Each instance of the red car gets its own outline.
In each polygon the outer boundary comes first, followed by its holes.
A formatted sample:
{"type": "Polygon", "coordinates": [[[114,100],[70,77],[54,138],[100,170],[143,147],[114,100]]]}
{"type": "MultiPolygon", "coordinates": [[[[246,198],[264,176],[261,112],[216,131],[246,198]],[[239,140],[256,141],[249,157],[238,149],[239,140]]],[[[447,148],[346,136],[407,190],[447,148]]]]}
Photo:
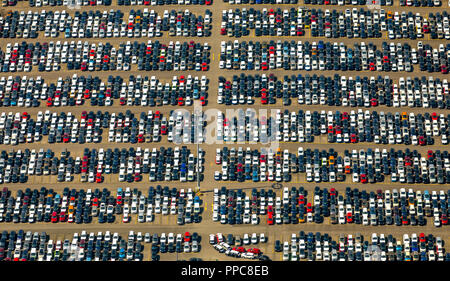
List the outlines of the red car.
{"type": "Polygon", "coordinates": [[[422,244],[422,242],[426,242],[426,238],[424,233],[420,233],[419,236],[419,240],[422,244]]]}
{"type": "Polygon", "coordinates": [[[271,54],[275,54],[275,46],[270,46],[269,49],[269,53],[271,54]]]}
{"type": "Polygon", "coordinates": [[[268,66],[267,62],[262,62],[261,65],[262,70],[268,70],[268,66]]]}
{"type": "Polygon", "coordinates": [[[408,225],[409,223],[408,218],[406,216],[402,216],[402,225],[408,225]]]}
{"type": "Polygon", "coordinates": [[[68,134],[64,134],[63,137],[63,141],[64,143],[68,143],[69,141],[69,135],[68,134]]]}
{"type": "Polygon", "coordinates": [[[190,242],[191,236],[189,232],[185,232],[184,237],[184,242],[190,242]]]}
{"type": "Polygon", "coordinates": [[[58,217],[56,212],[53,212],[51,218],[51,222],[54,223],[58,222],[58,217]]]}
{"type": "Polygon", "coordinates": [[[201,98],[200,96],[200,101],[202,106],[205,106],[206,104],[206,100],[204,96],[202,96],[201,98]]]}
{"type": "Polygon", "coordinates": [[[260,158],[260,163],[265,163],[266,161],[266,156],[265,155],[261,155],[260,158]]]}
{"type": "Polygon", "coordinates": [[[336,189],[335,188],[331,188],[330,191],[330,196],[336,196],[336,189]]]}
{"type": "Polygon", "coordinates": [[[313,210],[313,208],[311,202],[307,203],[306,207],[307,213],[311,213],[313,210]]]}
{"type": "Polygon", "coordinates": [[[351,213],[349,213],[351,212],[347,213],[346,217],[347,223],[352,223],[353,222],[353,218],[351,213]]]}
{"type": "Polygon", "coordinates": [[[134,179],[135,182],[137,182],[141,181],[142,177],[141,177],[140,173],[136,173],[134,179]]]}
{"type": "Polygon", "coordinates": [[[404,160],[405,164],[404,162],[405,166],[411,166],[412,164],[411,158],[408,156],[406,156],[404,160]]]}
{"type": "Polygon", "coordinates": [[[184,101],[182,97],[179,97],[178,100],[178,104],[179,106],[183,106],[184,105],[184,101]]]}
{"type": "Polygon", "coordinates": [[[425,140],[424,136],[420,136],[419,135],[418,140],[419,145],[424,146],[426,145],[426,138],[425,140]]]}
{"type": "Polygon", "coordinates": [[[161,128],[161,134],[166,135],[167,133],[167,126],[166,125],[162,125],[161,128]]]}
{"type": "Polygon", "coordinates": [[[61,222],[65,222],[67,218],[65,212],[61,212],[59,217],[59,221],[61,222]]]}
{"type": "Polygon", "coordinates": [[[261,102],[262,104],[266,104],[268,103],[268,99],[266,93],[264,92],[262,93],[261,94],[261,102]]]}
{"type": "Polygon", "coordinates": [[[84,97],[85,99],[89,99],[90,97],[90,93],[88,89],[87,88],[84,92],[84,97]]]}
{"type": "Polygon", "coordinates": [[[367,183],[368,182],[367,175],[365,174],[361,174],[360,177],[360,182],[363,183],[367,183]]]}
{"type": "Polygon", "coordinates": [[[436,112],[433,112],[431,115],[432,120],[438,120],[438,116],[436,112]]]}
{"type": "Polygon", "coordinates": [[[273,225],[274,223],[273,216],[271,212],[268,216],[267,223],[269,225],[273,225]]]}
{"type": "Polygon", "coordinates": [[[378,106],[378,102],[376,98],[373,98],[369,101],[371,102],[371,106],[374,106],[372,107],[378,106]]]}
{"type": "Polygon", "coordinates": [[[447,215],[443,214],[442,213],[441,219],[441,223],[444,225],[448,225],[448,219],[447,215]]]}
{"type": "Polygon", "coordinates": [[[101,183],[103,180],[102,174],[101,173],[97,173],[96,177],[96,181],[97,183],[101,183]]]}
{"type": "Polygon", "coordinates": [[[357,138],[356,134],[352,134],[350,137],[350,142],[353,143],[357,143],[357,138]]]}
{"type": "Polygon", "coordinates": [[[304,195],[299,195],[298,204],[300,205],[301,204],[305,204],[306,202],[305,197],[304,199],[304,195]]]}
{"type": "Polygon", "coordinates": [[[334,133],[334,130],[332,125],[328,126],[328,133],[334,133]]]}
{"type": "Polygon", "coordinates": [[[51,97],[50,96],[47,100],[46,106],[47,105],[49,107],[53,105],[53,102],[51,97]]]}
{"type": "Polygon", "coordinates": [[[202,71],[207,71],[208,69],[208,64],[205,62],[203,62],[202,65],[202,71]]]}
{"type": "Polygon", "coordinates": [[[241,253],[245,252],[245,248],[244,248],[241,246],[240,246],[236,248],[236,252],[237,251],[241,253]]]}
{"type": "Polygon", "coordinates": [[[261,253],[260,249],[256,248],[251,248],[246,251],[252,253],[256,254],[260,254],[261,253]]]}

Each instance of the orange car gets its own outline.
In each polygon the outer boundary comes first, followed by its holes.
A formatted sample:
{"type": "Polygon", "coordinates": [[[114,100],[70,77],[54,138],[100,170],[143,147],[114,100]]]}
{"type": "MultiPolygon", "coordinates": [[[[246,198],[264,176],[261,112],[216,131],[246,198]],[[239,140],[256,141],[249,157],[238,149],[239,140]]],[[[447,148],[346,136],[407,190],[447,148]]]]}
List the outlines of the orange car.
{"type": "Polygon", "coordinates": [[[276,154],[277,157],[280,157],[281,155],[281,148],[278,148],[276,154]]]}
{"type": "Polygon", "coordinates": [[[68,209],[68,213],[69,215],[74,214],[74,206],[73,205],[69,205],[68,209]]]}
{"type": "Polygon", "coordinates": [[[408,120],[408,116],[406,112],[402,112],[401,116],[402,122],[404,120],[408,120]]]}
{"type": "Polygon", "coordinates": [[[351,173],[351,169],[350,166],[346,165],[348,166],[345,166],[345,174],[350,174],[351,173]]]}
{"type": "Polygon", "coordinates": [[[387,19],[392,19],[393,17],[393,12],[392,11],[388,11],[387,14],[387,19]]]}
{"type": "Polygon", "coordinates": [[[329,159],[329,165],[335,165],[335,160],[334,156],[330,156],[329,159]]]}

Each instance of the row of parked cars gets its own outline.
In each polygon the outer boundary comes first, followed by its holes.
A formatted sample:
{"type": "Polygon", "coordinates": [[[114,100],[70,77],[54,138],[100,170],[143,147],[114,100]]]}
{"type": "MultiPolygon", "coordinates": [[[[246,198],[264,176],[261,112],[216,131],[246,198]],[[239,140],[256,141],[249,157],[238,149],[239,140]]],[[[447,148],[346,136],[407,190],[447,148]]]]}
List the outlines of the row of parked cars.
{"type": "Polygon", "coordinates": [[[282,197],[277,197],[275,192],[262,190],[259,193],[256,189],[252,190],[251,197],[247,196],[239,188],[237,191],[222,189],[216,192],[214,199],[214,220],[218,220],[219,215],[221,223],[242,223],[242,216],[245,223],[250,223],[250,215],[253,224],[259,224],[260,215],[267,215],[267,224],[295,224],[309,222],[322,223],[325,217],[329,217],[332,224],[348,224],[353,223],[367,225],[387,225],[395,224],[399,226],[404,225],[424,225],[426,221],[425,216],[434,218],[434,226],[448,225],[447,212],[447,201],[445,192],[441,190],[438,197],[436,190],[431,193],[426,190],[422,196],[421,190],[416,193],[411,189],[407,193],[405,189],[400,189],[400,193],[395,188],[392,192],[388,190],[383,193],[380,189],[376,193],[347,188],[345,192],[345,199],[332,187],[330,191],[316,187],[309,203],[307,199],[308,193],[302,186],[297,190],[294,186],[292,189],[284,188],[282,197]]]}
{"type": "MultiPolygon", "coordinates": [[[[113,1],[111,0],[29,0],[29,7],[36,7],[59,6],[73,7],[88,6],[108,6],[112,5],[113,1]]],[[[119,0],[113,2],[120,6],[141,5],[151,6],[174,5],[211,5],[213,0],[119,0]]],[[[7,0],[5,6],[14,6],[17,2],[17,0],[7,0]]]]}
{"type": "MultiPolygon", "coordinates": [[[[32,7],[55,6],[98,6],[102,5],[109,6],[113,2],[110,0],[29,0],[29,6],[32,7]]],[[[211,5],[213,0],[117,0],[117,5],[149,5],[153,6],[162,5],[211,5]]],[[[346,5],[363,5],[386,6],[392,6],[394,1],[390,0],[381,0],[371,1],[371,4],[368,4],[367,0],[304,0],[303,3],[309,5],[337,5],[341,6],[346,5]]],[[[231,4],[298,4],[298,0],[224,0],[224,2],[231,4]]],[[[442,4],[441,0],[399,0],[400,6],[429,7],[440,7],[442,4]]],[[[3,0],[3,6],[14,6],[17,4],[17,0],[3,0]]]]}
{"type": "Polygon", "coordinates": [[[369,191],[347,187],[342,194],[335,189],[315,187],[311,194],[302,187],[284,188],[281,195],[277,196],[276,191],[262,189],[258,191],[255,187],[248,195],[241,189],[234,190],[223,188],[214,190],[213,213],[213,221],[218,221],[222,224],[264,224],[262,217],[263,215],[267,225],[284,224],[313,223],[320,224],[326,221],[331,224],[355,224],[371,226],[395,225],[399,226],[406,225],[426,225],[428,218],[434,226],[438,227],[448,225],[448,207],[450,191],[424,191],[401,188],[402,189],[369,191]]]}
{"type": "Polygon", "coordinates": [[[9,145],[17,145],[25,143],[42,142],[46,136],[46,143],[100,143],[104,141],[119,143],[130,143],[159,142],[167,135],[167,140],[178,144],[204,142],[203,135],[203,129],[204,123],[203,114],[184,112],[171,112],[169,118],[165,117],[158,111],[141,112],[140,115],[131,113],[130,109],[123,113],[118,113],[83,111],[79,119],[70,112],[53,113],[48,110],[44,112],[39,111],[35,120],[26,112],[21,113],[5,112],[0,113],[0,144],[9,145]]]}
{"type": "Polygon", "coordinates": [[[206,10],[204,15],[196,15],[188,10],[165,10],[159,14],[153,10],[146,9],[142,10],[131,10],[126,16],[121,10],[99,11],[77,11],[73,14],[69,14],[65,10],[61,11],[48,11],[42,10],[41,12],[9,11],[5,17],[0,17],[0,37],[7,38],[37,38],[40,34],[46,37],[57,38],[61,36],[65,38],[113,38],[126,37],[130,38],[153,37],[162,37],[166,31],[169,36],[197,37],[210,36],[211,32],[211,18],[212,14],[210,10],[206,10]]]}
{"type": "MultiPolygon", "coordinates": [[[[302,4],[313,5],[341,5],[339,6],[348,5],[370,5],[367,0],[304,0],[302,4]]],[[[299,0],[222,0],[225,2],[231,4],[299,4],[299,0]]],[[[382,6],[392,6],[394,0],[378,0],[371,3],[382,6]]]]}
{"type": "Polygon", "coordinates": [[[359,232],[355,235],[351,234],[340,234],[336,241],[330,234],[317,232],[316,233],[300,231],[299,234],[293,233],[290,241],[284,241],[283,243],[279,240],[275,240],[275,252],[283,252],[283,261],[298,261],[302,260],[315,261],[450,261],[450,254],[445,251],[444,244],[444,240],[438,236],[412,233],[411,235],[405,233],[402,237],[397,238],[393,235],[389,235],[373,233],[366,239],[359,232]]]}
{"type": "Polygon", "coordinates": [[[105,188],[103,190],[95,189],[80,190],[65,188],[62,193],[58,193],[53,190],[43,187],[39,189],[18,189],[15,196],[6,186],[1,192],[0,203],[0,222],[33,223],[41,222],[62,223],[66,222],[79,224],[92,222],[96,220],[99,224],[119,222],[128,223],[132,220],[141,223],[150,223],[154,221],[156,216],[177,215],[177,225],[201,222],[201,200],[193,192],[191,188],[186,190],[159,186],[150,186],[147,193],[127,187],[118,189],[114,192],[105,188]]]}
{"type": "Polygon", "coordinates": [[[231,257],[251,259],[258,259],[262,261],[266,261],[269,260],[267,256],[264,256],[261,250],[255,247],[246,249],[243,245],[258,244],[258,242],[265,243],[267,242],[265,235],[262,232],[258,238],[257,233],[253,233],[251,237],[247,234],[244,234],[242,240],[239,235],[235,238],[231,233],[225,238],[221,232],[216,234],[210,234],[210,244],[219,252],[231,257]]]}
{"type": "Polygon", "coordinates": [[[414,107],[450,109],[449,86],[447,79],[428,77],[400,77],[396,82],[388,76],[369,77],[365,76],[348,77],[344,75],[336,75],[332,76],[301,74],[289,76],[278,77],[273,74],[249,75],[243,74],[235,75],[231,78],[219,77],[217,100],[218,104],[234,105],[253,104],[256,100],[260,100],[261,104],[275,104],[278,98],[282,100],[283,105],[290,105],[292,99],[297,100],[298,104],[359,107],[376,107],[380,105],[391,107],[414,107]]]}
{"type": "Polygon", "coordinates": [[[200,44],[193,41],[183,43],[170,41],[167,45],[161,43],[157,40],[153,43],[150,39],[147,43],[135,41],[133,43],[129,41],[120,43],[117,47],[109,43],[90,43],[86,41],[74,41],[35,43],[8,43],[5,49],[0,51],[0,67],[2,72],[30,72],[35,67],[41,72],[59,71],[63,65],[69,70],[94,71],[120,70],[125,71],[131,70],[132,66],[137,65],[137,70],[154,71],[158,70],[177,71],[193,70],[198,71],[207,71],[209,67],[209,57],[210,49],[208,43],[200,44]]]}
{"type": "Polygon", "coordinates": [[[95,233],[93,232],[89,233],[84,230],[80,233],[76,232],[70,239],[58,240],[50,239],[50,235],[45,232],[35,232],[19,230],[20,231],[2,231],[0,239],[0,260],[7,261],[143,261],[143,241],[142,232],[136,233],[130,231],[127,238],[123,237],[116,232],[113,233],[109,231],[95,233]]]}
{"type": "MultiPolygon", "coordinates": [[[[392,6],[394,2],[393,0],[373,0],[369,1],[365,0],[304,0],[304,4],[313,5],[337,5],[341,6],[346,5],[368,5],[369,7],[386,6],[392,6]]],[[[441,0],[399,0],[399,5],[402,6],[427,7],[439,7],[443,4],[441,0]]]]}
{"type": "Polygon", "coordinates": [[[54,152],[50,149],[45,152],[43,148],[38,151],[33,149],[0,151],[0,183],[24,183],[28,181],[29,176],[39,177],[55,175],[58,182],[69,182],[74,180],[74,175],[79,175],[79,182],[100,183],[104,182],[104,175],[117,174],[119,182],[138,182],[142,180],[144,174],[148,174],[149,181],[179,181],[183,182],[203,179],[204,161],[203,149],[199,149],[197,157],[186,147],[177,147],[145,149],[138,148],[106,149],[84,149],[83,154],[74,156],[66,150],[61,151],[60,157],[56,157],[54,152]]]}
{"type": "Polygon", "coordinates": [[[45,7],[52,6],[50,7],[59,6],[63,6],[71,8],[79,7],[84,6],[109,6],[112,4],[112,0],[28,0],[28,3],[30,7],[45,7]]]}
{"type": "Polygon", "coordinates": [[[397,39],[408,38],[414,40],[421,38],[426,34],[430,34],[430,39],[450,39],[449,17],[446,11],[431,13],[426,17],[418,13],[408,12],[392,12],[383,10],[357,9],[335,10],[302,8],[280,9],[282,8],[257,10],[244,8],[231,10],[222,10],[221,35],[226,35],[230,37],[236,37],[249,36],[253,29],[256,36],[305,36],[305,30],[309,29],[312,37],[341,38],[379,38],[386,36],[390,39],[397,39]]]}
{"type": "Polygon", "coordinates": [[[141,5],[161,6],[174,5],[211,5],[213,1],[214,0],[117,0],[117,4],[120,6],[141,5]]]}
{"type": "Polygon", "coordinates": [[[351,177],[353,183],[371,183],[384,182],[388,176],[390,181],[411,184],[417,183],[428,184],[444,184],[450,182],[450,155],[448,151],[428,150],[426,154],[422,154],[415,150],[376,149],[345,150],[343,153],[339,153],[332,148],[325,150],[314,149],[299,147],[297,153],[293,153],[286,149],[282,151],[279,147],[276,151],[271,149],[261,148],[260,150],[256,149],[237,147],[225,147],[216,151],[216,164],[221,166],[221,170],[214,173],[215,181],[225,180],[243,182],[247,180],[255,182],[264,181],[288,182],[292,180],[293,174],[305,174],[306,182],[346,182],[346,176],[351,177]]]}
{"type": "Polygon", "coordinates": [[[46,81],[40,76],[35,77],[19,76],[0,77],[0,106],[35,107],[40,106],[42,100],[47,107],[74,106],[82,106],[88,104],[92,106],[112,106],[117,99],[121,106],[148,106],[153,107],[167,105],[190,106],[197,100],[202,106],[207,104],[207,92],[209,82],[205,75],[200,77],[188,75],[173,76],[172,81],[162,81],[154,76],[130,75],[127,80],[120,76],[109,76],[105,82],[97,76],[93,77],[74,74],[70,77],[58,77],[55,82],[46,81]]]}
{"type": "Polygon", "coordinates": [[[162,233],[158,236],[157,232],[147,240],[152,243],[151,252],[152,253],[151,258],[152,261],[159,261],[160,257],[157,253],[195,253],[200,252],[201,248],[200,244],[201,240],[201,236],[196,232],[191,233],[185,231],[184,235],[179,233],[178,234],[170,233],[162,233]]]}
{"type": "Polygon", "coordinates": [[[401,6],[405,6],[424,7],[439,7],[442,5],[442,1],[440,0],[399,0],[400,7],[401,6]]]}
{"type": "Polygon", "coordinates": [[[381,47],[371,42],[367,43],[363,42],[355,43],[353,46],[335,42],[284,41],[276,40],[259,42],[234,40],[236,41],[221,41],[219,68],[233,70],[261,70],[265,71],[277,69],[313,71],[372,71],[395,72],[410,72],[414,71],[414,65],[418,65],[417,70],[431,72],[440,72],[444,74],[448,74],[450,45],[440,44],[438,48],[434,48],[430,45],[417,41],[417,49],[407,43],[382,42],[381,47]]]}
{"type": "Polygon", "coordinates": [[[276,109],[265,115],[258,116],[254,110],[249,109],[245,110],[239,110],[229,117],[219,110],[217,114],[216,140],[228,142],[256,142],[267,143],[276,141],[281,142],[314,142],[315,137],[327,136],[327,143],[348,143],[371,142],[379,144],[431,145],[435,144],[435,139],[439,139],[441,144],[448,144],[450,133],[448,127],[450,115],[432,113],[418,114],[402,112],[366,111],[359,109],[351,112],[329,111],[293,111],[276,109]]]}

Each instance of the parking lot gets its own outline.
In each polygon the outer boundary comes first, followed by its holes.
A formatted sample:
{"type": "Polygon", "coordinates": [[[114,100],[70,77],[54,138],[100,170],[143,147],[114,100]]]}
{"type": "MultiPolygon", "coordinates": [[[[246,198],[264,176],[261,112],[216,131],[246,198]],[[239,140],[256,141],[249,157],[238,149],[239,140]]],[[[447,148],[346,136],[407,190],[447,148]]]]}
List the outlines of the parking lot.
{"type": "MultiPolygon", "coordinates": [[[[62,4],[42,6],[47,1],[19,1],[1,9],[0,14],[4,19],[11,10],[20,13],[7,24],[20,25],[20,14],[63,11],[74,18],[80,12],[77,29],[67,23],[57,31],[44,27],[32,38],[32,16],[27,36],[21,30],[12,37],[5,35],[5,21],[1,21],[0,88],[0,152],[30,152],[25,165],[14,156],[2,158],[0,191],[7,186],[10,196],[17,198],[17,191],[53,189],[53,196],[39,195],[10,203],[10,222],[6,221],[9,201],[1,202],[2,231],[46,232],[50,241],[72,241],[74,233],[118,233],[126,242],[130,231],[153,234],[174,234],[175,240],[155,243],[142,242],[142,259],[137,253],[136,241],[133,245],[134,257],[119,252],[122,245],[118,242],[116,259],[171,260],[248,260],[219,252],[210,243],[210,234],[234,237],[264,233],[267,243],[242,245],[246,249],[256,249],[270,259],[280,261],[301,255],[292,248],[292,233],[328,234],[339,248],[340,235],[362,235],[364,241],[370,241],[374,233],[394,236],[405,247],[404,234],[430,234],[448,242],[448,173],[450,168],[447,144],[449,99],[448,79],[450,30],[444,12],[450,12],[447,0],[442,0],[441,6],[416,6],[414,1],[393,1],[392,5],[370,6],[341,1],[245,1],[202,1],[161,6],[165,1],[112,1],[110,5],[96,4],[87,3],[76,10],[62,4]],[[104,203],[104,221],[94,214],[93,202],[78,194],[80,190],[102,193],[105,188],[110,193],[103,198],[98,194],[98,209],[104,203]],[[176,247],[177,233],[184,238],[186,232],[199,235],[199,251],[184,250],[184,240],[176,247]],[[118,190],[128,188],[144,195],[142,211],[132,211],[133,195],[125,200],[118,190]],[[158,199],[149,195],[149,187],[159,186],[178,190],[158,199]],[[29,222],[31,203],[37,211],[42,203],[42,221],[29,222]],[[301,199],[298,194],[283,201],[284,188],[307,191],[301,199]],[[227,192],[223,205],[214,193],[223,187],[233,192],[231,203],[227,192]],[[239,158],[239,148],[259,151],[254,159],[239,158]],[[68,217],[71,196],[63,194],[66,187],[77,191],[72,204],[73,222],[68,217]],[[224,149],[237,151],[235,157],[228,154],[226,181],[223,174],[224,149]],[[289,243],[288,258],[275,248],[278,240],[289,243]],[[302,172],[298,159],[300,147],[312,154],[304,159],[302,172]],[[368,193],[363,195],[346,197],[346,187],[368,193]],[[392,195],[403,188],[407,194],[395,204],[392,195]],[[152,151],[172,151],[162,158],[156,155],[152,166],[152,151]],[[168,209],[166,214],[156,212],[157,199],[168,209]],[[327,189],[327,197],[321,192],[316,205],[315,188],[327,189]],[[42,175],[35,170],[42,149],[42,175]],[[167,18],[168,26],[163,26],[164,12],[181,15],[167,18]],[[186,10],[195,15],[184,27],[186,10]],[[254,108],[254,116],[245,121],[245,111],[254,108]],[[353,8],[365,10],[364,16],[351,14],[353,8]],[[33,172],[29,172],[33,150],[36,156],[33,172]],[[108,205],[113,209],[114,220],[108,221],[108,205]],[[284,25],[291,15],[298,25],[284,25]],[[375,27],[370,17],[380,19],[380,27],[375,27]],[[187,150],[177,157],[173,151],[177,148],[187,150]],[[124,205],[130,208],[128,218],[124,219],[124,205]],[[347,25],[356,26],[353,33],[346,32],[347,25]],[[347,174],[345,150],[350,154],[347,174]],[[260,153],[273,147],[273,155],[260,153]],[[392,150],[412,153],[391,155],[392,150]],[[150,16],[151,11],[161,17],[160,21],[150,16]],[[217,163],[217,148],[221,151],[221,161],[217,163]],[[128,152],[139,147],[143,154],[128,152]],[[335,154],[320,154],[332,148],[335,154]],[[392,214],[392,224],[388,224],[389,209],[392,214]],[[47,149],[54,152],[46,161],[47,149]],[[285,150],[289,153],[287,163],[283,157],[285,150]],[[283,172],[284,164],[289,164],[289,171],[283,172]],[[248,21],[247,28],[242,28],[244,18],[248,21]],[[338,196],[331,198],[331,187],[338,196]],[[261,204],[261,189],[266,200],[261,204]],[[246,193],[238,201],[238,192],[246,193]],[[151,208],[151,220],[145,218],[151,208]],[[383,29],[382,14],[387,18],[383,29]],[[253,188],[259,192],[254,200],[253,188]],[[420,209],[425,223],[421,224],[420,209]],[[333,211],[337,223],[332,223],[333,211]],[[276,4],[281,10],[272,11],[276,4]],[[371,204],[370,192],[375,193],[371,204]],[[366,29],[362,34],[361,21],[366,29]],[[185,194],[180,203],[182,188],[185,194]]],[[[301,260],[323,260],[316,247],[301,260]]],[[[14,245],[10,259],[21,258],[14,245]]],[[[343,259],[353,255],[346,250],[343,259]]],[[[139,194],[134,207],[139,209],[139,194]]],[[[5,254],[9,242],[5,240],[5,254]]],[[[112,256],[98,256],[110,260],[112,256]]]]}

